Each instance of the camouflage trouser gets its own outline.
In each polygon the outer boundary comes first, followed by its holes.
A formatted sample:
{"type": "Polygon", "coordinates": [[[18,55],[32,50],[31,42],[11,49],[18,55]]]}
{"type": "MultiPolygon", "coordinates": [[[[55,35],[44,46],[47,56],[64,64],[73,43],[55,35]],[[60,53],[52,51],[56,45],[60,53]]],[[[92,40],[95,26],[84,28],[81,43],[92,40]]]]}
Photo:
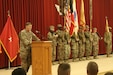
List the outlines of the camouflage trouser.
{"type": "Polygon", "coordinates": [[[98,54],[99,47],[98,44],[97,45],[93,45],[93,55],[95,58],[98,54]]]}
{"type": "Polygon", "coordinates": [[[78,43],[76,43],[72,45],[72,58],[75,59],[78,57],[79,50],[78,45],[78,43]]]}
{"type": "Polygon", "coordinates": [[[59,61],[64,60],[64,48],[63,44],[58,44],[57,49],[57,56],[59,61]]]}
{"type": "Polygon", "coordinates": [[[85,53],[86,57],[89,57],[90,56],[92,51],[92,47],[91,44],[86,44],[85,47],[85,53]]]}
{"type": "Polygon", "coordinates": [[[64,45],[64,51],[65,49],[64,55],[64,59],[69,59],[70,55],[70,45],[64,45]]]}
{"type": "Polygon", "coordinates": [[[56,46],[53,45],[52,48],[52,61],[53,63],[56,59],[56,46]]]}
{"type": "Polygon", "coordinates": [[[109,55],[112,51],[112,42],[111,44],[107,44],[106,47],[106,54],[109,55]]]}
{"type": "Polygon", "coordinates": [[[20,51],[21,64],[22,67],[27,73],[31,64],[31,49],[26,50],[20,51]]]}
{"type": "Polygon", "coordinates": [[[85,44],[80,44],[79,47],[79,58],[82,58],[84,56],[85,50],[85,44]]]}
{"type": "Polygon", "coordinates": [[[76,49],[72,49],[72,58],[75,59],[78,57],[78,50],[76,49]]]}

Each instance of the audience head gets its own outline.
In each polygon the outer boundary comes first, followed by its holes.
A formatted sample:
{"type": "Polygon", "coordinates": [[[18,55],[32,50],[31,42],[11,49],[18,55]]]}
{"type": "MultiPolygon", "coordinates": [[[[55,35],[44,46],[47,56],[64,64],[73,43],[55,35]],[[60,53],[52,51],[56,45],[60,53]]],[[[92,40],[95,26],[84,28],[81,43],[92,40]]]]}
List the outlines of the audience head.
{"type": "Polygon", "coordinates": [[[108,72],[103,75],[113,75],[113,72],[108,72]]]}
{"type": "Polygon", "coordinates": [[[14,69],[12,73],[12,75],[26,75],[26,74],[25,70],[21,68],[16,68],[18,69],[14,69]]]}
{"type": "Polygon", "coordinates": [[[58,67],[58,75],[70,75],[70,65],[67,63],[61,63],[58,67]]]}
{"type": "Polygon", "coordinates": [[[97,75],[98,71],[98,66],[96,62],[94,62],[92,61],[88,63],[87,68],[87,75],[97,75]]]}

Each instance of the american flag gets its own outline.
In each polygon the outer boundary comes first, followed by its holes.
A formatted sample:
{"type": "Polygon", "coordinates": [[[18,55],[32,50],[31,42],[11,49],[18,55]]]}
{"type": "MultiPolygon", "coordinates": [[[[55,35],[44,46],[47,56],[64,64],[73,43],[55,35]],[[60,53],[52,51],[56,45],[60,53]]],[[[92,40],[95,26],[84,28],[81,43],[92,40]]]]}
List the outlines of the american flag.
{"type": "Polygon", "coordinates": [[[70,8],[66,13],[65,20],[66,18],[66,22],[65,27],[67,32],[71,31],[70,30],[71,22],[71,15],[70,8]]]}
{"type": "Polygon", "coordinates": [[[78,30],[78,18],[76,8],[75,0],[73,0],[71,5],[72,5],[70,9],[69,10],[68,12],[67,10],[66,19],[66,23],[65,26],[66,24],[66,29],[70,34],[72,37],[73,33],[77,34],[78,30]],[[71,12],[70,10],[71,8],[71,12]]]}

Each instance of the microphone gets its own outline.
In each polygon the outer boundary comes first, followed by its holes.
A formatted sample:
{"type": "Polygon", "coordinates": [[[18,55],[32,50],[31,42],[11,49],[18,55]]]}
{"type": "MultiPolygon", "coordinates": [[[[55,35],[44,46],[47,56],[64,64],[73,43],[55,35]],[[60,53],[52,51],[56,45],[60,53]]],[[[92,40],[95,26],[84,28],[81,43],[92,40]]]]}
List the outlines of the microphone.
{"type": "Polygon", "coordinates": [[[36,30],[35,32],[38,34],[40,34],[40,31],[36,30]]]}
{"type": "Polygon", "coordinates": [[[42,35],[40,31],[37,30],[35,31],[37,35],[38,33],[39,35],[42,39],[42,40],[46,40],[46,38],[42,35]]]}

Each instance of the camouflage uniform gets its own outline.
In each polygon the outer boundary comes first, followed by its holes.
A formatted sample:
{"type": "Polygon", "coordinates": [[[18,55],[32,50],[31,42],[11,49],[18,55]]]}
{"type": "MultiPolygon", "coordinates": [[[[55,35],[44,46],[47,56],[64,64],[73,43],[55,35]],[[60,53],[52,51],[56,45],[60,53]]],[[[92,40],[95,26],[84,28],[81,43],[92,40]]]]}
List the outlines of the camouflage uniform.
{"type": "Polygon", "coordinates": [[[112,34],[109,30],[109,33],[107,30],[104,34],[104,40],[106,47],[107,58],[108,56],[109,58],[109,56],[112,51],[112,34]]]}
{"type": "Polygon", "coordinates": [[[27,32],[25,29],[23,30],[19,33],[20,43],[20,52],[21,64],[22,68],[27,72],[28,72],[28,70],[31,64],[31,46],[32,40],[40,41],[38,40],[41,40],[37,37],[36,36],[33,32],[27,32]]]}
{"type": "Polygon", "coordinates": [[[79,44],[78,46],[79,42],[78,44],[79,40],[78,33],[77,35],[74,33],[71,38],[71,42],[72,50],[72,57],[74,62],[78,56],[79,48],[79,44]]]}
{"type": "MultiPolygon", "coordinates": [[[[91,49],[93,49],[93,53],[94,59],[97,58],[99,49],[99,40],[100,38],[98,34],[97,35],[97,31],[92,33],[93,41],[92,40],[93,44],[93,48],[91,49]]],[[[94,31],[96,28],[93,29],[93,30],[94,31]]]]}
{"type": "Polygon", "coordinates": [[[92,40],[91,36],[92,36],[91,32],[89,31],[89,27],[90,26],[86,25],[86,30],[84,34],[85,34],[85,51],[86,59],[89,59],[90,54],[91,56],[92,48],[92,40]]]}
{"type": "Polygon", "coordinates": [[[57,36],[58,34],[57,41],[57,57],[59,61],[59,63],[62,63],[64,59],[64,31],[62,29],[62,25],[60,24],[58,24],[58,30],[56,32],[57,36]]]}
{"type": "Polygon", "coordinates": [[[48,40],[51,41],[52,41],[52,61],[53,63],[56,59],[56,48],[57,44],[56,41],[57,35],[55,35],[54,28],[54,26],[50,26],[50,29],[47,35],[48,40]]]}
{"type": "Polygon", "coordinates": [[[83,60],[83,58],[85,51],[85,37],[83,28],[82,26],[79,30],[78,34],[79,38],[79,60],[83,60]]]}
{"type": "Polygon", "coordinates": [[[69,60],[70,54],[70,42],[71,38],[70,37],[69,32],[64,31],[64,51],[65,49],[64,54],[64,58],[67,63],[68,58],[69,60]]]}

